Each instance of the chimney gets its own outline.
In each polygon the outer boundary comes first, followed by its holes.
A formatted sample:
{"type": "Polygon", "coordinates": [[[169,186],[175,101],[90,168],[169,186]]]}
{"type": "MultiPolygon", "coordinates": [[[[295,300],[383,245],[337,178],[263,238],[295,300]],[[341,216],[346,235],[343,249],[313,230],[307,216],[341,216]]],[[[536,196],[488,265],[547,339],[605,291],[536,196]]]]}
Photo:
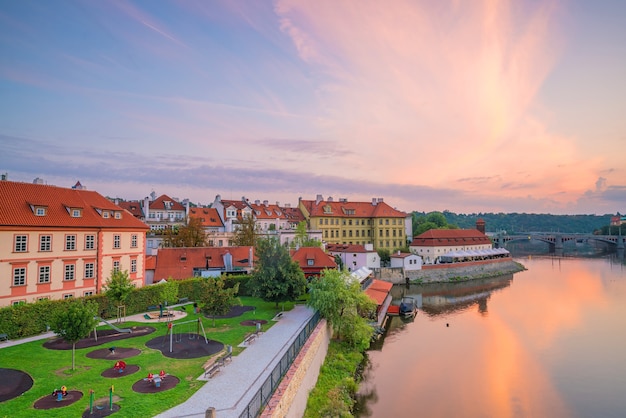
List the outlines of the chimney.
{"type": "Polygon", "coordinates": [[[333,202],[333,197],[331,196],[329,196],[327,200],[329,202],[333,202]]]}
{"type": "Polygon", "coordinates": [[[322,200],[323,202],[323,198],[321,194],[318,194],[316,197],[316,205],[320,203],[322,200]]]}
{"type": "Polygon", "coordinates": [[[476,222],[476,229],[483,234],[485,234],[485,222],[483,219],[479,218],[476,222]]]}
{"type": "Polygon", "coordinates": [[[279,207],[280,207],[280,205],[279,201],[276,201],[276,206],[279,207]]]}
{"type": "Polygon", "coordinates": [[[260,200],[256,200],[254,201],[255,205],[260,205],[260,200]]]}
{"type": "Polygon", "coordinates": [[[264,206],[267,207],[268,207],[269,203],[268,204],[268,200],[264,200],[263,203],[264,206]]]}
{"type": "Polygon", "coordinates": [[[377,205],[377,202],[376,198],[372,198],[372,205],[375,206],[377,205]]]}

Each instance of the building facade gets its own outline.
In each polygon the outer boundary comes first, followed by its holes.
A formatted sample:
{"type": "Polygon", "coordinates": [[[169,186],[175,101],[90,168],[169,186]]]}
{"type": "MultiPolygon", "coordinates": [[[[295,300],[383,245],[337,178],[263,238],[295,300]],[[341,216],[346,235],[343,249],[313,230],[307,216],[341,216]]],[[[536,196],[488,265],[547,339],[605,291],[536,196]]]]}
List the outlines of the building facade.
{"type": "Polygon", "coordinates": [[[148,226],[128,212],[98,193],[81,188],[64,188],[42,184],[0,181],[0,306],[34,302],[41,299],[56,299],[86,296],[99,293],[114,270],[127,271],[132,282],[139,287],[144,284],[145,261],[145,238],[148,226]]]}
{"type": "Polygon", "coordinates": [[[380,258],[377,252],[373,250],[373,244],[360,245],[352,244],[353,245],[341,244],[326,244],[326,251],[334,257],[339,257],[343,265],[348,271],[353,272],[363,267],[370,269],[376,269],[380,268],[380,258]]]}
{"type": "Polygon", "coordinates": [[[422,258],[424,264],[434,264],[440,262],[439,258],[449,253],[464,251],[475,251],[493,249],[492,241],[483,233],[475,229],[431,229],[414,238],[409,247],[411,252],[418,255],[422,258]]]}
{"type": "Polygon", "coordinates": [[[380,198],[373,198],[371,202],[352,202],[342,198],[336,201],[331,196],[325,201],[321,195],[317,195],[316,200],[299,200],[299,207],[307,220],[309,229],[322,231],[324,243],[333,244],[350,244],[362,245],[371,244],[375,250],[382,248],[393,250],[407,246],[407,238],[410,234],[410,215],[391,207],[380,198]]]}

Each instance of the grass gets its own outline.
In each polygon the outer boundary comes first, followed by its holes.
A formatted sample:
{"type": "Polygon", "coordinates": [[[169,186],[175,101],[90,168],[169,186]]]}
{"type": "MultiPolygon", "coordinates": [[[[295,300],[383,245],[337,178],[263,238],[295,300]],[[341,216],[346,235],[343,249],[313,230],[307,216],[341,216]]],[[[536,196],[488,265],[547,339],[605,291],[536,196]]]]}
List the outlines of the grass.
{"type": "MultiPolygon", "coordinates": [[[[142,350],[140,355],[126,359],[128,364],[137,364],[141,370],[134,374],[114,379],[104,378],[100,374],[112,366],[113,361],[87,358],[87,353],[107,346],[99,346],[76,350],[76,369],[72,370],[71,350],[50,350],[43,347],[45,340],[41,340],[0,349],[0,368],[10,368],[24,371],[33,378],[33,386],[22,396],[0,403],[0,416],[13,418],[42,416],[49,417],[79,417],[89,406],[90,390],[94,390],[95,402],[108,404],[110,388],[113,384],[114,402],[122,408],[114,414],[116,418],[141,416],[152,417],[185,401],[206,382],[196,380],[204,371],[202,367],[209,357],[190,359],[174,359],[163,356],[160,351],[147,348],[144,344],[151,339],[166,335],[167,326],[165,322],[157,323],[125,322],[122,327],[153,325],[157,330],[149,335],[121,340],[118,346],[142,350]],[[162,369],[179,378],[180,382],[174,389],[154,394],[142,394],[132,391],[132,385],[150,371],[156,372],[162,369]],[[46,410],[35,410],[32,405],[41,397],[50,396],[53,390],[64,385],[69,389],[83,392],[83,398],[70,406],[46,410]]],[[[274,324],[271,320],[282,307],[276,308],[274,303],[268,303],[255,298],[241,297],[242,305],[255,306],[255,310],[234,318],[216,319],[213,327],[213,319],[192,313],[174,323],[188,321],[201,317],[208,338],[233,347],[233,357],[244,349],[236,346],[255,328],[240,325],[240,321],[256,319],[269,321],[261,327],[264,332],[274,324]]],[[[285,310],[293,309],[293,303],[286,303],[285,310]]],[[[188,332],[183,324],[180,331],[188,332]]],[[[104,326],[98,329],[108,329],[104,326]]]]}

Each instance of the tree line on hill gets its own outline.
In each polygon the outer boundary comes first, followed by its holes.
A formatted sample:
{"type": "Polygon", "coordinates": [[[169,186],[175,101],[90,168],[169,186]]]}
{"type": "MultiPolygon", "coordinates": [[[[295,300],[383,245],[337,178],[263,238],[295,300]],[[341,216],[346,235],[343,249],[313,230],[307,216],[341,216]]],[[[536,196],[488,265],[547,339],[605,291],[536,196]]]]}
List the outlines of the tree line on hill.
{"type": "MultiPolygon", "coordinates": [[[[610,220],[613,215],[609,214],[603,215],[562,215],[515,213],[484,213],[458,214],[446,210],[442,212],[412,212],[413,220],[413,229],[414,237],[429,229],[440,228],[449,229],[453,228],[470,229],[475,228],[477,219],[484,219],[486,231],[493,233],[505,231],[509,234],[535,232],[586,233],[591,233],[608,234],[610,220]]],[[[617,235],[617,227],[613,227],[612,233],[617,235]]]]}

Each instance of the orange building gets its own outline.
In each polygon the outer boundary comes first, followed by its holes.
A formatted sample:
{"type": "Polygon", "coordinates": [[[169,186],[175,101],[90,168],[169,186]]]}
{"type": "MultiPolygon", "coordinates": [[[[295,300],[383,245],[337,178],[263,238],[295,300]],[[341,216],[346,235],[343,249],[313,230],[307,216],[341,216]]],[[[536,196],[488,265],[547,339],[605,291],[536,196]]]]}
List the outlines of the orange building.
{"type": "Polygon", "coordinates": [[[128,212],[96,192],[78,188],[64,188],[42,184],[0,181],[0,279],[0,306],[37,301],[43,299],[55,299],[86,296],[99,293],[114,270],[127,271],[131,280],[139,287],[144,284],[145,237],[148,226],[128,212]]]}

